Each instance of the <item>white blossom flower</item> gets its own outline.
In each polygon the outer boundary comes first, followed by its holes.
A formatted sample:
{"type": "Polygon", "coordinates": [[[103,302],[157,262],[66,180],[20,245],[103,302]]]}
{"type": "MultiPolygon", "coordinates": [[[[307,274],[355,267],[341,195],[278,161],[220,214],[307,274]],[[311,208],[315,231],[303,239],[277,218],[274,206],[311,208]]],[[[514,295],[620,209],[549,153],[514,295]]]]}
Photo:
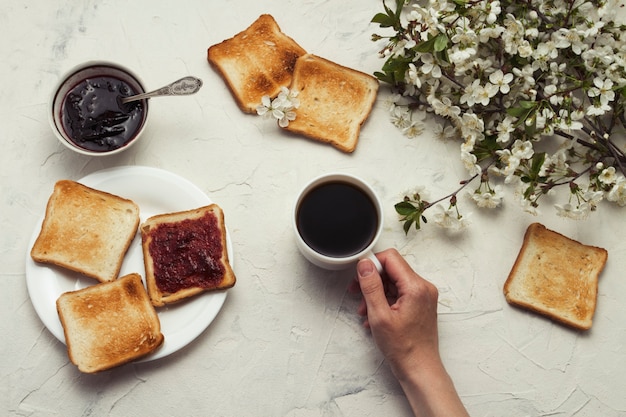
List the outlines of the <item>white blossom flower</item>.
{"type": "Polygon", "coordinates": [[[623,176],[619,176],[616,180],[610,191],[607,193],[606,197],[608,201],[615,202],[620,206],[626,206],[626,180],[623,176]]]}
{"type": "Polygon", "coordinates": [[[584,193],[582,197],[585,202],[589,205],[590,210],[595,210],[600,202],[604,199],[604,194],[602,191],[598,191],[587,189],[584,193]]]}
{"type": "Polygon", "coordinates": [[[411,63],[410,62],[408,71],[406,73],[406,80],[407,84],[414,86],[418,88],[421,87],[421,81],[419,76],[420,74],[418,70],[415,65],[416,64],[411,63]]]}
{"type": "Polygon", "coordinates": [[[499,185],[490,190],[486,191],[482,191],[477,190],[469,194],[478,207],[485,208],[494,208],[498,207],[502,204],[503,196],[503,192],[502,187],[499,185]]]}
{"type": "Polygon", "coordinates": [[[450,125],[446,125],[443,123],[437,123],[434,128],[433,132],[435,137],[443,141],[446,141],[458,135],[458,131],[455,127],[450,125]]]}
{"type": "Polygon", "coordinates": [[[515,55],[518,51],[518,47],[520,43],[523,39],[524,31],[524,27],[523,23],[516,19],[512,14],[508,13],[505,18],[503,24],[504,30],[502,34],[502,39],[504,43],[504,49],[508,54],[515,55]]]}
{"type": "Polygon", "coordinates": [[[509,85],[513,79],[513,74],[511,73],[504,74],[502,70],[498,69],[493,73],[489,75],[489,80],[493,85],[497,86],[499,91],[503,94],[506,94],[511,90],[509,85]]]}
{"type": "Polygon", "coordinates": [[[534,200],[533,196],[530,196],[530,198],[527,198],[523,193],[517,192],[520,196],[520,200],[522,207],[522,208],[525,212],[535,216],[537,216],[541,215],[541,211],[539,210],[538,206],[534,200]]]}
{"type": "Polygon", "coordinates": [[[558,50],[555,45],[551,40],[546,42],[541,42],[536,48],[533,53],[532,57],[534,60],[532,66],[534,70],[541,70],[545,71],[548,69],[550,60],[555,59],[558,55],[558,50]]]}
{"type": "Polygon", "coordinates": [[[519,79],[523,80],[524,84],[523,87],[535,85],[534,71],[531,65],[528,64],[521,68],[516,67],[512,69],[513,74],[519,79]]]}
{"type": "Polygon", "coordinates": [[[509,149],[500,150],[495,151],[499,158],[499,161],[504,164],[503,168],[499,169],[499,173],[507,177],[512,176],[515,172],[515,171],[519,166],[520,162],[520,158],[515,155],[513,155],[509,149]]]}
{"type": "Polygon", "coordinates": [[[552,96],[552,95],[556,94],[557,90],[557,86],[554,84],[549,84],[551,85],[546,85],[544,88],[544,95],[548,97],[552,96]]]}
{"type": "Polygon", "coordinates": [[[483,119],[474,113],[464,113],[461,118],[461,128],[462,132],[465,137],[472,136],[480,136],[485,128],[483,119]]]}
{"type": "Polygon", "coordinates": [[[476,79],[470,84],[466,86],[464,90],[464,94],[460,98],[460,104],[466,104],[471,108],[476,102],[477,89],[480,87],[480,80],[476,79]]]}
{"type": "Polygon", "coordinates": [[[612,107],[607,103],[602,103],[602,101],[596,101],[592,106],[588,107],[586,114],[589,116],[601,116],[611,111],[612,107]]]}
{"type": "Polygon", "coordinates": [[[576,206],[570,203],[567,203],[563,205],[555,204],[555,207],[559,216],[572,219],[577,220],[583,219],[587,217],[590,211],[590,205],[584,202],[576,206]]]}
{"type": "Polygon", "coordinates": [[[475,48],[467,47],[461,47],[455,46],[449,50],[448,55],[450,62],[456,65],[462,65],[467,62],[468,62],[475,56],[477,52],[475,48]]]}
{"type": "Polygon", "coordinates": [[[299,101],[297,98],[298,93],[294,91],[291,91],[285,87],[281,87],[281,91],[273,100],[267,95],[263,96],[261,104],[257,106],[256,111],[259,116],[272,117],[278,120],[279,126],[285,127],[296,118],[296,114],[294,110],[299,106],[299,101]]]}
{"type": "Polygon", "coordinates": [[[561,149],[556,152],[552,155],[546,155],[544,162],[538,174],[545,177],[552,175],[557,177],[564,176],[568,171],[569,165],[567,161],[567,154],[566,156],[567,149],[561,149]]]}
{"type": "Polygon", "coordinates": [[[602,104],[607,104],[615,99],[615,92],[612,90],[613,84],[612,80],[608,79],[603,80],[597,77],[593,80],[594,84],[594,87],[591,87],[588,91],[588,96],[593,98],[594,97],[599,97],[602,104]]]}
{"type": "Polygon", "coordinates": [[[580,32],[577,28],[561,28],[552,34],[552,39],[554,40],[556,48],[570,48],[576,55],[580,55],[587,47],[587,46],[583,41],[585,37],[585,34],[580,32]]]}
{"type": "Polygon", "coordinates": [[[510,139],[510,134],[515,131],[515,125],[516,119],[511,116],[507,116],[497,125],[496,130],[498,133],[497,138],[497,142],[502,143],[507,143],[510,139]]]}
{"type": "Polygon", "coordinates": [[[463,229],[468,226],[469,223],[466,217],[461,215],[457,212],[456,207],[451,207],[445,208],[442,204],[438,204],[434,207],[436,211],[433,217],[434,222],[438,225],[446,229],[457,231],[463,229]]]}
{"type": "Polygon", "coordinates": [[[458,119],[461,112],[460,106],[453,105],[450,98],[445,96],[440,99],[433,97],[429,97],[429,101],[435,113],[445,118],[448,118],[452,120],[458,119]]]}
{"type": "Polygon", "coordinates": [[[414,201],[428,201],[430,198],[427,188],[423,185],[419,185],[415,187],[407,190],[406,190],[401,194],[400,198],[403,199],[408,198],[414,201]]]}
{"type": "Polygon", "coordinates": [[[486,19],[487,24],[492,24],[496,22],[498,16],[501,12],[500,1],[492,1],[488,2],[488,9],[489,13],[486,19]]]}
{"type": "MultiPolygon", "coordinates": [[[[599,21],[589,21],[582,32],[581,31],[583,38],[595,37],[601,29],[605,26],[605,22],[597,20],[599,21]]],[[[612,1],[606,1],[603,7],[598,7],[598,15],[602,17],[602,10],[606,8],[612,1]]],[[[615,4],[611,5],[614,9],[615,4]]]]}
{"type": "Polygon", "coordinates": [[[560,109],[559,114],[557,128],[567,133],[570,133],[577,130],[581,130],[583,128],[583,124],[580,122],[575,120],[569,112],[565,109],[560,109]]]}
{"type": "Polygon", "coordinates": [[[477,159],[475,155],[471,152],[462,150],[461,153],[461,160],[469,174],[473,176],[478,174],[482,171],[481,167],[477,163],[477,159]]]}
{"type": "Polygon", "coordinates": [[[534,149],[532,143],[529,141],[516,140],[513,146],[511,151],[514,156],[519,159],[531,159],[534,154],[534,149]]]}
{"type": "Polygon", "coordinates": [[[287,89],[289,88],[282,86],[279,93],[276,99],[279,104],[280,102],[280,106],[286,109],[291,109],[298,108],[299,106],[298,92],[293,90],[287,89]]]}
{"type": "Polygon", "coordinates": [[[486,26],[488,27],[483,27],[477,32],[478,38],[479,43],[487,43],[491,39],[498,39],[501,35],[504,30],[505,29],[499,26],[493,27],[486,26]]]}
{"type": "Polygon", "coordinates": [[[433,8],[425,8],[418,5],[413,5],[415,9],[411,11],[409,19],[420,23],[434,31],[443,32],[445,31],[445,27],[439,22],[439,14],[437,9],[433,8]]]}
{"type": "Polygon", "coordinates": [[[598,180],[602,183],[608,185],[610,185],[616,182],[617,177],[615,168],[611,165],[609,168],[603,169],[598,177],[598,180]]]}
{"type": "Polygon", "coordinates": [[[440,66],[436,63],[433,55],[429,53],[426,53],[421,56],[421,60],[423,63],[421,70],[423,74],[429,74],[435,78],[439,78],[442,76],[442,72],[440,66]]]}
{"type": "Polygon", "coordinates": [[[533,48],[530,43],[530,42],[525,39],[523,39],[518,43],[517,47],[517,51],[518,55],[522,58],[527,58],[533,55],[533,48]]]}
{"type": "Polygon", "coordinates": [[[292,110],[287,110],[289,111],[285,111],[283,116],[279,120],[279,126],[284,128],[284,127],[288,126],[289,122],[293,121],[296,117],[296,113],[292,110]]]}
{"type": "Polygon", "coordinates": [[[411,112],[408,106],[396,105],[391,109],[390,113],[390,117],[392,124],[401,130],[407,128],[410,123],[411,116],[411,112]]]}
{"type": "Polygon", "coordinates": [[[489,105],[490,100],[497,92],[497,88],[492,88],[493,86],[488,83],[485,87],[479,84],[476,85],[473,90],[473,99],[475,103],[481,104],[485,106],[489,105]]]}
{"type": "Polygon", "coordinates": [[[476,33],[471,29],[471,25],[469,25],[467,19],[462,18],[457,21],[457,25],[454,29],[455,34],[451,37],[451,41],[455,44],[460,44],[465,47],[473,47],[477,43],[478,37],[476,33]]]}
{"type": "Polygon", "coordinates": [[[403,134],[409,138],[414,138],[418,136],[423,132],[425,128],[425,124],[420,120],[412,120],[409,124],[410,125],[403,129],[403,134]]]}

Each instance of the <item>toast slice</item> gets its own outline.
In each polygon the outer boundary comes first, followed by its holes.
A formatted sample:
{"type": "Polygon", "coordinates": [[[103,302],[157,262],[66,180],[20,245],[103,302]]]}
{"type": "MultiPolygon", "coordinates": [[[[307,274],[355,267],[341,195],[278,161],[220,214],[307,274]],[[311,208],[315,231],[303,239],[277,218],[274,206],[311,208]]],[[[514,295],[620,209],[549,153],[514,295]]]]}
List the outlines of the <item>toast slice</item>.
{"type": "Polygon", "coordinates": [[[527,229],[520,252],[504,285],[504,294],[507,301],[511,304],[543,315],[563,324],[582,330],[591,329],[593,316],[596,308],[599,276],[605,265],[608,255],[606,249],[586,245],[550,230],[538,223],[533,223],[527,229]]]}
{"type": "Polygon", "coordinates": [[[301,105],[295,110],[296,118],[283,129],[323,142],[327,143],[344,152],[350,153],[355,150],[359,137],[361,126],[370,114],[377,95],[379,84],[375,77],[311,54],[307,54],[297,59],[290,90],[296,94],[301,105]]]}
{"type": "Polygon", "coordinates": [[[273,17],[267,14],[263,14],[245,30],[237,34],[233,37],[208,48],[207,57],[208,61],[218,72],[225,81],[241,110],[247,113],[256,113],[257,106],[261,104],[263,96],[268,95],[272,98],[278,95],[281,87],[288,87],[291,82],[292,73],[297,58],[307,52],[294,41],[283,33],[273,17]]]}
{"type": "Polygon", "coordinates": [[[157,215],[146,220],[141,226],[142,244],[148,293],[153,305],[157,307],[176,302],[203,292],[230,288],[235,285],[236,278],[229,262],[226,238],[226,231],[223,212],[217,204],[206,206],[191,210],[157,215]]]}
{"type": "Polygon", "coordinates": [[[164,337],[161,331],[159,318],[147,295],[139,274],[131,273],[111,282],[101,283],[78,290],[64,293],[57,299],[56,306],[64,331],[69,359],[84,373],[95,373],[115,367],[147,355],[163,345],[164,337]]]}
{"type": "Polygon", "coordinates": [[[53,264],[78,272],[102,282],[112,281],[117,278],[125,255],[137,231],[139,223],[139,206],[130,200],[86,186],[70,180],[60,180],[55,184],[53,192],[47,203],[46,211],[40,232],[31,250],[31,258],[38,262],[53,264]]]}

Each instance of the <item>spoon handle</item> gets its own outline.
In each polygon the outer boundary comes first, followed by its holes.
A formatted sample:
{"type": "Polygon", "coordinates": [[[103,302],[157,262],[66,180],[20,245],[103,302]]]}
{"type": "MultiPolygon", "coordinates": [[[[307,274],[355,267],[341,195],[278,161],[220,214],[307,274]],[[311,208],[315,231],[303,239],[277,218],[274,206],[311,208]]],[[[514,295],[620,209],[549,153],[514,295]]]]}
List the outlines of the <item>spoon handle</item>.
{"type": "Polygon", "coordinates": [[[149,98],[157,96],[174,95],[188,95],[196,93],[202,87],[202,80],[192,76],[187,76],[171,83],[159,89],[149,92],[127,97],[122,98],[122,103],[149,98]]]}

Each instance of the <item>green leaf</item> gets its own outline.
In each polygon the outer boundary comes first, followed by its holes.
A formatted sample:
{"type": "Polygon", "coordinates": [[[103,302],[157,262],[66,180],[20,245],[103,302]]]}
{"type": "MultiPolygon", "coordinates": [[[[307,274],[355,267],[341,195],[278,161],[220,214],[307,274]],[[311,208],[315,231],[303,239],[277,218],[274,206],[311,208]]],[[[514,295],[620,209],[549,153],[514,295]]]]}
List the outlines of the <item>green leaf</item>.
{"type": "Polygon", "coordinates": [[[486,135],[482,141],[477,141],[477,142],[472,153],[477,157],[477,161],[480,162],[490,158],[495,158],[496,152],[497,151],[502,149],[502,147],[497,141],[497,135],[486,135]]]}
{"type": "Polygon", "coordinates": [[[394,206],[397,213],[402,216],[408,216],[418,211],[418,209],[412,204],[408,202],[404,201],[399,203],[398,203],[394,206]]]}
{"type": "Polygon", "coordinates": [[[445,67],[450,65],[450,61],[448,55],[447,50],[441,50],[443,51],[435,52],[435,56],[437,60],[437,61],[441,67],[445,67]]]}
{"type": "Polygon", "coordinates": [[[400,16],[404,7],[405,3],[407,3],[407,0],[396,0],[396,10],[395,15],[398,20],[400,19],[400,16]]]}
{"type": "Polygon", "coordinates": [[[424,219],[423,215],[422,217],[418,212],[416,212],[402,220],[404,220],[403,228],[405,232],[407,235],[412,225],[414,224],[416,230],[419,230],[421,226],[420,223],[420,219],[424,219]]]}
{"type": "Polygon", "coordinates": [[[405,0],[396,0],[396,9],[395,11],[388,7],[383,0],[383,6],[386,13],[378,13],[373,17],[372,22],[377,23],[383,28],[388,27],[394,27],[397,31],[401,29],[402,26],[400,20],[401,12],[402,12],[405,0]]]}
{"type": "Polygon", "coordinates": [[[521,107],[514,107],[506,109],[506,113],[513,117],[520,118],[523,114],[528,113],[528,110],[524,109],[521,107]]]}
{"type": "Polygon", "coordinates": [[[374,76],[381,81],[384,82],[391,84],[395,84],[395,80],[393,76],[393,75],[388,74],[380,72],[374,72],[374,76]]]}
{"type": "Polygon", "coordinates": [[[533,155],[531,168],[531,172],[533,175],[534,179],[538,179],[540,170],[543,165],[545,160],[546,155],[545,151],[541,153],[537,153],[533,155]]]}
{"type": "Polygon", "coordinates": [[[396,20],[393,18],[383,13],[377,13],[372,20],[373,23],[377,23],[382,27],[394,27],[396,20]]]}
{"type": "Polygon", "coordinates": [[[434,46],[434,51],[437,52],[441,52],[445,50],[446,48],[448,43],[448,39],[447,35],[442,33],[443,34],[440,34],[435,37],[434,46]]]}
{"type": "Polygon", "coordinates": [[[409,231],[411,227],[412,223],[411,221],[405,221],[403,225],[403,229],[406,235],[409,231]]]}
{"type": "Polygon", "coordinates": [[[395,57],[387,60],[383,65],[382,69],[386,75],[385,81],[393,85],[396,85],[404,82],[405,74],[408,69],[409,63],[412,62],[412,57],[408,57],[400,58],[395,57]]]}
{"type": "Polygon", "coordinates": [[[416,45],[415,49],[417,52],[424,53],[435,52],[435,43],[438,37],[437,35],[436,37],[432,37],[425,41],[420,42],[416,45]]]}

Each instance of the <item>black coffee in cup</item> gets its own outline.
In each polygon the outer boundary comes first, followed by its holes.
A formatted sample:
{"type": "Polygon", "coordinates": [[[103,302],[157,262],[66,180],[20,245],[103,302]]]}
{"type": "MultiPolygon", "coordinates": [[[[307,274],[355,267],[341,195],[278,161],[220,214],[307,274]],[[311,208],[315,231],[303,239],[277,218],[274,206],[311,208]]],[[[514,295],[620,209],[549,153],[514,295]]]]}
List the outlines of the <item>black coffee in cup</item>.
{"type": "Polygon", "coordinates": [[[379,221],[377,207],[368,194],[359,187],[344,181],[331,181],[314,186],[302,197],[296,211],[296,223],[298,232],[306,244],[315,251],[326,256],[339,258],[352,256],[362,251],[371,244],[376,235],[379,221]]]}

